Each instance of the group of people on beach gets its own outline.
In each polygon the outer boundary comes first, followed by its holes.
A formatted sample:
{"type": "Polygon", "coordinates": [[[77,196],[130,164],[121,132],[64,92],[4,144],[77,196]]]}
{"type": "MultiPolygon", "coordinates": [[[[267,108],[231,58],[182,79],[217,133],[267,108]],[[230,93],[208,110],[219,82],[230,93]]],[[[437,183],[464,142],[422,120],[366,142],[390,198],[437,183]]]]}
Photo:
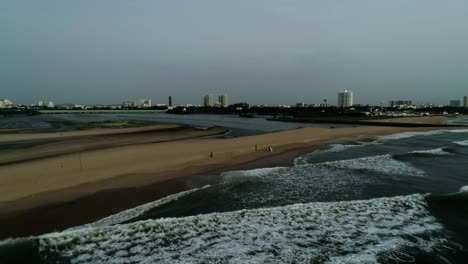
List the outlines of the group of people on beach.
{"type": "MultiPolygon", "coordinates": [[[[273,150],[272,146],[268,146],[268,152],[273,152],[273,150]]],[[[214,156],[213,152],[210,152],[210,158],[213,158],[214,156]]],[[[255,148],[256,153],[258,150],[258,146],[256,143],[255,148]]]]}

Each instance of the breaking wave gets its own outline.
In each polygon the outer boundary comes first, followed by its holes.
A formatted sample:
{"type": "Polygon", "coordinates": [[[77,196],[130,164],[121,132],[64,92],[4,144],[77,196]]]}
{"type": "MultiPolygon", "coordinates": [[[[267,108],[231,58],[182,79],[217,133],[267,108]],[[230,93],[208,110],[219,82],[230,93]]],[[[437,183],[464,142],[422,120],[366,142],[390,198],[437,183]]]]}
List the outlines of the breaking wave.
{"type": "Polygon", "coordinates": [[[245,177],[251,178],[254,177],[262,177],[274,174],[275,173],[289,169],[286,167],[273,167],[271,168],[263,168],[248,170],[231,171],[225,172],[221,174],[222,177],[224,182],[227,183],[240,180],[240,178],[245,177]]]}
{"type": "Polygon", "coordinates": [[[408,175],[421,176],[426,175],[424,171],[415,167],[411,164],[396,160],[389,154],[381,155],[354,159],[342,160],[335,161],[322,163],[324,165],[338,168],[359,170],[363,169],[380,173],[395,175],[393,174],[408,175]]]}
{"type": "Polygon", "coordinates": [[[439,155],[448,155],[452,153],[446,151],[444,148],[435,148],[437,149],[423,150],[409,152],[411,153],[409,154],[413,153],[418,154],[422,154],[439,155]]]}
{"type": "MultiPolygon", "coordinates": [[[[317,263],[365,263],[408,258],[412,258],[406,250],[409,248],[424,252],[435,252],[451,245],[442,227],[430,213],[424,195],[414,195],[343,202],[298,204],[281,207],[258,209],[175,218],[143,221],[122,225],[98,227],[54,233],[28,239],[38,244],[38,256],[42,261],[51,262],[67,260],[73,263],[246,263],[317,263]]],[[[0,248],[15,244],[18,240],[10,240],[0,243],[0,248]]]]}
{"type": "Polygon", "coordinates": [[[427,136],[436,135],[448,132],[451,133],[468,133],[468,129],[457,129],[453,130],[437,130],[425,132],[407,132],[399,133],[383,136],[376,137],[380,140],[393,140],[409,138],[417,136],[427,136]]]}
{"type": "Polygon", "coordinates": [[[455,144],[463,146],[468,146],[468,140],[463,140],[465,141],[452,142],[455,144]]]}

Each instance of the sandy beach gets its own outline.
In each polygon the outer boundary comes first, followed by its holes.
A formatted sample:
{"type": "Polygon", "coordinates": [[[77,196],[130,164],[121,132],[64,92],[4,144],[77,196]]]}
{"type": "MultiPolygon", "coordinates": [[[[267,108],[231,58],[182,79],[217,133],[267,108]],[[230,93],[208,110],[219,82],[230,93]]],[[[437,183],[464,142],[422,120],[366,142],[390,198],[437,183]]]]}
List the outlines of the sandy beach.
{"type": "MultiPolygon", "coordinates": [[[[77,198],[82,195],[96,192],[105,189],[136,187],[170,179],[176,176],[189,175],[233,165],[239,164],[297,148],[320,144],[333,139],[347,137],[385,135],[405,131],[427,131],[427,128],[415,128],[407,129],[388,127],[354,127],[350,128],[304,128],[261,135],[227,139],[214,138],[210,139],[198,139],[178,140],[167,142],[140,144],[86,151],[14,164],[0,166],[0,200],[1,212],[9,211],[7,204],[16,201],[63,190],[67,190],[59,200],[64,201],[77,198]],[[93,184],[86,190],[80,191],[78,195],[69,189],[84,184],[93,184]],[[275,151],[271,153],[266,150],[271,145],[275,151]],[[259,151],[254,151],[256,144],[259,151]],[[210,158],[210,152],[215,156],[210,158]]],[[[36,197],[33,206],[37,206],[53,202],[53,200],[41,202],[36,197]]]]}
{"type": "Polygon", "coordinates": [[[453,120],[464,118],[467,118],[467,116],[456,116],[438,115],[435,115],[431,116],[409,117],[404,117],[388,119],[382,119],[372,120],[372,122],[392,123],[413,124],[419,124],[440,125],[444,125],[448,123],[448,121],[453,120]]]}
{"type": "Polygon", "coordinates": [[[61,229],[89,222],[137,205],[185,190],[215,183],[219,180],[220,172],[236,169],[289,165],[295,157],[319,149],[326,148],[332,140],[362,136],[378,136],[404,132],[420,132],[447,128],[422,127],[412,128],[368,126],[341,128],[327,128],[311,127],[252,136],[232,138],[199,138],[208,135],[222,134],[226,132],[225,128],[216,127],[206,130],[200,130],[178,125],[166,125],[120,129],[98,129],[57,133],[4,134],[0,141],[8,142],[66,137],[63,141],[48,143],[12,151],[16,155],[0,154],[0,161],[10,159],[13,163],[0,165],[0,224],[20,232],[0,234],[0,236],[36,234],[57,229],[61,229]],[[38,221],[39,214],[43,224],[30,226],[31,219],[38,221]],[[273,147],[273,152],[268,151],[269,146],[273,147]]]}
{"type": "Polygon", "coordinates": [[[229,130],[219,127],[213,127],[207,130],[197,129],[188,126],[173,124],[163,124],[137,128],[107,129],[94,129],[79,131],[74,131],[59,133],[38,133],[18,134],[0,135],[0,148],[3,146],[4,151],[0,152],[0,165],[22,162],[75,153],[81,153],[94,150],[120,147],[122,146],[165,142],[207,136],[226,133],[229,130]],[[18,147],[8,148],[16,143],[20,143],[25,147],[18,147]]]}

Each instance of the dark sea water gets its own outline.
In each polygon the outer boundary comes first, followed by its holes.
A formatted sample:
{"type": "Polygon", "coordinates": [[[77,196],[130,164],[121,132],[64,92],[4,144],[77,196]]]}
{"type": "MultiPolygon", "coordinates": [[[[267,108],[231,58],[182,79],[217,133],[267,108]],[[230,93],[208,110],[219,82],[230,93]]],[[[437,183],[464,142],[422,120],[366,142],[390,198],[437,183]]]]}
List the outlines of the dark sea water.
{"type": "Polygon", "coordinates": [[[108,217],[97,222],[65,231],[36,237],[0,241],[0,263],[17,260],[19,256],[38,263],[79,263],[468,263],[468,130],[407,133],[373,138],[341,139],[328,150],[311,153],[296,159],[294,166],[225,172],[220,184],[184,192],[108,217]]]}

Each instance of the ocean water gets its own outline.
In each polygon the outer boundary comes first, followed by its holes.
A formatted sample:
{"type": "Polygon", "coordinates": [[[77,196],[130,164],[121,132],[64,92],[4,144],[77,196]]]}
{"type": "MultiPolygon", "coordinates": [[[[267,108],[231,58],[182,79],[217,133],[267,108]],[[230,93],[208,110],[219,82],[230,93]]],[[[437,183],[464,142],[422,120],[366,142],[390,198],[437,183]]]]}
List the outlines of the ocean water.
{"type": "Polygon", "coordinates": [[[298,158],[292,166],[228,172],[222,174],[222,183],[181,193],[119,213],[96,222],[64,231],[35,237],[4,240],[0,242],[0,263],[8,263],[19,259],[39,263],[468,263],[468,130],[404,133],[381,137],[337,140],[328,150],[313,152],[298,158]]]}

